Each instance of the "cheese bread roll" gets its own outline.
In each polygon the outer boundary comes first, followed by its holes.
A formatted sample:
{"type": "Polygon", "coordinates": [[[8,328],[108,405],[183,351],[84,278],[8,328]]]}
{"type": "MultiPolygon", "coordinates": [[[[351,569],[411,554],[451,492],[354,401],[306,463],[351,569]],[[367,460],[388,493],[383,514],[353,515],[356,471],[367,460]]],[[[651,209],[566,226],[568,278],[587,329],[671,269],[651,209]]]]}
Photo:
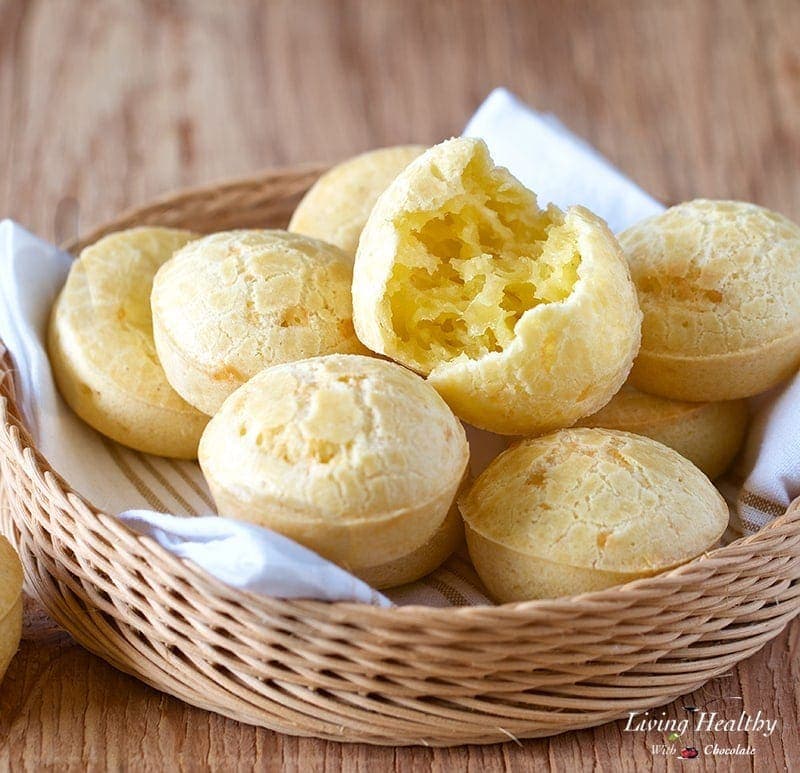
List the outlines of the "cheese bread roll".
{"type": "Polygon", "coordinates": [[[364,153],[340,163],[321,176],[305,195],[296,209],[287,230],[316,238],[338,246],[351,257],[355,255],[360,235],[371,211],[379,196],[405,167],[425,150],[425,146],[410,145],[384,148],[364,153]]]}
{"type": "Polygon", "coordinates": [[[800,366],[800,227],[779,214],[753,204],[734,201],[697,200],[678,205],[657,216],[646,219],[623,232],[619,238],[628,259],[644,315],[642,347],[631,374],[631,384],[646,392],[680,400],[717,401],[748,397],[764,391],[792,375],[800,366]]]}
{"type": "Polygon", "coordinates": [[[435,146],[411,163],[382,194],[363,231],[356,258],[353,285],[354,321],[359,338],[370,348],[424,374],[460,418],[479,428],[506,435],[537,434],[568,425],[602,407],[624,383],[639,345],[641,315],[626,264],[616,240],[603,221],[579,206],[564,213],[554,207],[539,209],[535,197],[504,168],[494,167],[484,141],[460,137],[435,146]]]}
{"type": "Polygon", "coordinates": [[[712,480],[724,473],[742,446],[748,421],[747,401],[740,400],[706,403],[696,403],[673,400],[643,393],[626,384],[602,410],[578,422],[583,426],[621,430],[649,437],[670,447],[695,464],[712,480]]]}
{"type": "Polygon", "coordinates": [[[84,250],[73,264],[51,315],[49,331],[49,353],[55,379],[62,396],[74,411],[96,430],[122,444],[147,453],[176,458],[196,458],[198,442],[208,418],[185,402],[170,386],[157,356],[153,337],[150,297],[153,278],[159,267],[195,236],[191,232],[157,227],[140,227],[108,235],[84,250]]]}
{"type": "Polygon", "coordinates": [[[394,363],[358,355],[329,355],[272,367],[261,372],[231,395],[209,423],[200,444],[199,461],[221,515],[250,521],[287,535],[379,587],[409,582],[436,568],[453,549],[460,534],[458,519],[448,514],[468,463],[468,448],[464,429],[435,390],[418,376],[394,363]]]}
{"type": "Polygon", "coordinates": [[[659,573],[695,558],[715,545],[726,529],[729,516],[727,505],[705,475],[680,454],[649,438],[612,430],[575,428],[520,442],[497,458],[458,502],[466,525],[467,546],[476,569],[492,596],[503,602],[570,595],[596,590],[659,573]]]}
{"type": "Polygon", "coordinates": [[[277,230],[242,230],[212,234],[190,243],[160,269],[154,281],[151,301],[156,348],[170,384],[186,401],[208,415],[214,415],[228,395],[261,370],[269,366],[324,354],[366,352],[353,330],[351,292],[352,262],[336,247],[308,237],[277,230]]]}

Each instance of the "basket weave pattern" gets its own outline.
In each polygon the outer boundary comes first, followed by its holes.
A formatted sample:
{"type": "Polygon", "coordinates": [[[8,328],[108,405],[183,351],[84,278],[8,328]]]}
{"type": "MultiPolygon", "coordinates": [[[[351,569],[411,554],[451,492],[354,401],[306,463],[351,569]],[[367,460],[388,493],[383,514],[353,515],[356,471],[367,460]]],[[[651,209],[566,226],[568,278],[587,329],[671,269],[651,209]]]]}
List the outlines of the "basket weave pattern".
{"type": "MultiPolygon", "coordinates": [[[[14,395],[11,362],[0,361],[0,482],[4,504],[1,524],[20,548],[29,590],[80,643],[120,669],[187,702],[250,723],[293,734],[369,743],[450,745],[542,736],[594,725],[665,703],[695,689],[761,648],[800,610],[800,500],[758,534],[735,542],[674,571],[617,588],[567,599],[460,608],[405,607],[386,609],[353,604],[261,598],[228,587],[166,552],[152,540],[134,535],[112,516],[100,512],[49,468],[24,426],[14,395]]],[[[161,224],[207,232],[235,227],[284,226],[298,199],[319,174],[318,169],[271,173],[262,177],[183,193],[127,214],[70,247],[75,250],[110,231],[137,224],[161,224]]]]}

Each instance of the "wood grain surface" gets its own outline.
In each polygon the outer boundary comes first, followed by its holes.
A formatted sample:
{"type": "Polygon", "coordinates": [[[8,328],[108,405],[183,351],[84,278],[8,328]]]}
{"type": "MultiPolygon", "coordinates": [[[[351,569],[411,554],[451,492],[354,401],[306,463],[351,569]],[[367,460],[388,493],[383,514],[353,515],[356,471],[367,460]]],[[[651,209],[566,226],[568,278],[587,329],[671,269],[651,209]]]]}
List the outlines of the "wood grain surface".
{"type": "MultiPolygon", "coordinates": [[[[432,143],[459,132],[467,118],[494,85],[507,85],[538,109],[553,112],[665,203],[700,196],[751,199],[800,220],[800,4],[794,0],[623,0],[512,2],[497,0],[208,1],[0,0],[0,216],[11,216],[45,238],[65,239],[133,205],[176,187],[245,174],[265,167],[309,161],[333,161],[372,147],[404,142],[432,143]]],[[[653,755],[651,745],[663,742],[665,734],[625,732],[623,722],[546,740],[489,747],[386,749],[291,738],[210,715],[145,687],[85,652],[30,604],[25,641],[0,689],[0,770],[416,770],[678,770],[683,765],[706,770],[800,770],[799,623],[734,671],[664,710],[672,717],[685,715],[683,705],[707,706],[736,717],[741,709],[779,719],[780,727],[769,739],[754,733],[699,733],[693,744],[752,745],[754,757],[702,756],[688,763],[653,755]]]]}

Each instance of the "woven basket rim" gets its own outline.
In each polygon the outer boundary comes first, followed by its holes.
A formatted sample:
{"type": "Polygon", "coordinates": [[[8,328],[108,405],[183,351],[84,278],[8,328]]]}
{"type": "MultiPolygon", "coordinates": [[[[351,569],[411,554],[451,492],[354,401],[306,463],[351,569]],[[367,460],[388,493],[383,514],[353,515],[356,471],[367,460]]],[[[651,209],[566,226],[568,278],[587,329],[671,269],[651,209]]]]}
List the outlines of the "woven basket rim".
{"type": "MultiPolygon", "coordinates": [[[[528,615],[539,613],[551,614],[555,611],[562,612],[572,604],[583,608],[635,601],[637,590],[651,596],[654,588],[663,585],[665,590],[676,581],[680,584],[695,573],[700,577],[727,563],[740,549],[756,542],[770,531],[792,523],[800,532],[800,497],[793,501],[785,513],[777,517],[755,534],[740,538],[724,546],[717,548],[671,570],[602,590],[571,596],[506,603],[443,607],[415,604],[385,607],[350,601],[328,601],[312,599],[279,599],[286,603],[302,605],[304,609],[315,608],[328,610],[333,607],[342,612],[360,612],[367,610],[378,616],[390,616],[395,619],[398,614],[416,617],[424,613],[436,617],[467,616],[501,610],[528,615]]],[[[260,603],[278,599],[230,586],[206,572],[189,559],[178,558],[151,537],[134,532],[115,516],[93,505],[88,498],[76,490],[51,466],[31,441],[30,434],[19,417],[17,403],[0,396],[0,414],[3,418],[3,433],[18,433],[24,451],[32,454],[43,477],[56,480],[67,498],[78,500],[109,532],[122,531],[141,544],[160,561],[181,565],[188,573],[216,587],[225,595],[233,593],[260,603]]],[[[0,379],[11,377],[13,369],[8,364],[9,353],[5,351],[0,362],[0,379]]]]}
{"type": "MultiPolygon", "coordinates": [[[[305,608],[316,605],[329,609],[333,607],[344,613],[369,609],[380,615],[408,615],[417,617],[421,614],[446,617],[479,614],[488,610],[525,614],[561,612],[571,604],[604,606],[610,603],[634,602],[637,591],[650,593],[661,584],[665,589],[675,582],[681,582],[695,574],[701,577],[728,561],[742,550],[758,542],[772,530],[791,524],[800,532],[800,496],[782,514],[773,519],[757,533],[739,538],[730,543],[707,552],[686,563],[672,569],[610,588],[572,596],[496,604],[445,607],[411,604],[386,608],[355,602],[306,599],[282,599],[288,603],[300,604],[305,608]]],[[[16,402],[11,357],[0,339],[0,345],[5,350],[0,361],[0,380],[11,379],[11,398],[1,397],[4,433],[18,431],[25,450],[33,453],[39,472],[44,476],[52,476],[67,497],[78,499],[106,529],[125,530],[162,561],[179,562],[189,573],[218,587],[221,592],[234,593],[261,603],[269,597],[229,586],[210,575],[188,559],[178,559],[152,538],[132,531],[114,516],[98,508],[84,495],[73,488],[49,463],[36,446],[22,418],[22,413],[16,402]]],[[[80,245],[91,243],[115,228],[116,223],[141,219],[170,206],[176,199],[198,198],[286,176],[315,176],[328,169],[325,165],[311,163],[265,170],[259,173],[207,184],[179,189],[159,196],[146,205],[131,207],[115,218],[91,229],[88,234],[68,241],[61,248],[73,254],[80,245]]]]}
{"type": "Polygon", "coordinates": [[[90,228],[86,233],[80,234],[59,244],[60,249],[75,255],[76,247],[93,243],[106,234],[115,229],[115,224],[124,221],[139,219],[150,213],[166,208],[177,199],[202,199],[211,194],[218,194],[260,184],[268,180],[282,178],[288,175],[295,176],[318,176],[329,169],[329,165],[317,162],[306,163],[268,168],[256,173],[223,178],[198,185],[180,187],[159,194],[143,205],[134,205],[127,207],[111,220],[105,221],[90,228]]]}

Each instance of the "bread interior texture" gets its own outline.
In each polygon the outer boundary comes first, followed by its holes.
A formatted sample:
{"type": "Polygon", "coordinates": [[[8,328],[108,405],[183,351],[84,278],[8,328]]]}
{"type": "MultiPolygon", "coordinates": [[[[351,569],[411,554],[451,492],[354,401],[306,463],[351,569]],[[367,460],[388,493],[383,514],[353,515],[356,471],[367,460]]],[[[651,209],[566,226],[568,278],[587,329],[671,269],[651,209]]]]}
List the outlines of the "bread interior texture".
{"type": "Polygon", "coordinates": [[[477,360],[492,352],[502,352],[515,337],[516,328],[524,313],[538,305],[563,301],[570,295],[577,280],[581,260],[574,231],[565,224],[563,212],[552,206],[545,210],[538,208],[535,197],[503,169],[493,167],[489,158],[478,154],[466,165],[452,196],[437,210],[406,213],[394,223],[399,236],[399,249],[387,289],[393,329],[403,354],[426,370],[431,370],[437,365],[463,356],[477,360]]]}

